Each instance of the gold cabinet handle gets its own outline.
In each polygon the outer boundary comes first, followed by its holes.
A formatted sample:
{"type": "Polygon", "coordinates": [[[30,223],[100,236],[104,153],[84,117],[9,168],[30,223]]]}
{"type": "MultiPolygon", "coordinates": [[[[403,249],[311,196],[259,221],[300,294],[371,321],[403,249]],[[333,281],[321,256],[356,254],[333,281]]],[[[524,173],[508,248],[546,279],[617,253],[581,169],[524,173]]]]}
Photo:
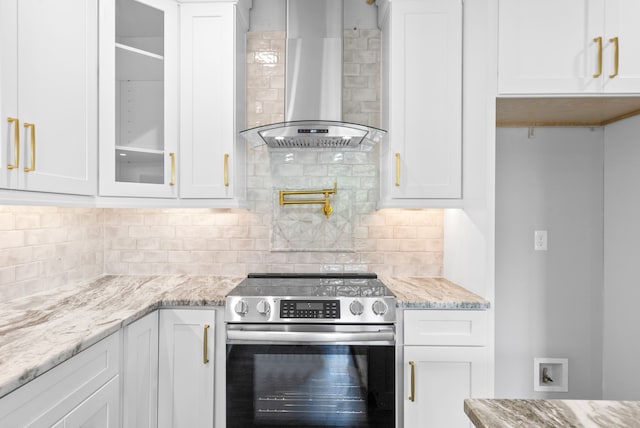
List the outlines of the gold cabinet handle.
{"type": "Polygon", "coordinates": [[[204,334],[203,347],[203,363],[206,364],[209,362],[208,353],[208,331],[210,327],[210,325],[208,324],[204,324],[204,331],[203,336],[204,334]]]}
{"type": "Polygon", "coordinates": [[[401,161],[401,157],[400,153],[396,153],[395,155],[396,161],[396,173],[395,186],[400,186],[400,177],[401,171],[400,173],[401,161]]]}
{"type": "Polygon", "coordinates": [[[608,76],[611,78],[615,78],[618,74],[619,64],[619,44],[618,37],[613,37],[615,38],[610,38],[609,41],[614,43],[614,72],[608,76]]]}
{"type": "Polygon", "coordinates": [[[602,58],[602,37],[597,37],[593,39],[593,41],[598,43],[598,72],[594,74],[593,75],[594,78],[597,78],[601,76],[602,72],[602,63],[603,65],[602,58]]]}
{"type": "Polygon", "coordinates": [[[410,369],[411,369],[410,390],[410,396],[408,397],[410,401],[414,402],[415,400],[415,365],[414,361],[409,361],[410,369]]]}
{"type": "Polygon", "coordinates": [[[229,186],[229,173],[228,175],[229,170],[228,166],[229,154],[225,153],[224,156],[224,186],[227,187],[229,186]]]}
{"type": "Polygon", "coordinates": [[[30,166],[24,168],[24,171],[27,172],[35,171],[36,167],[36,141],[35,128],[35,124],[24,122],[24,126],[28,131],[30,128],[30,136],[31,134],[30,143],[30,148],[31,152],[30,157],[30,166]]]}
{"type": "Polygon", "coordinates": [[[19,161],[20,143],[19,120],[20,119],[9,117],[7,122],[13,124],[14,128],[14,164],[8,164],[7,167],[10,170],[15,169],[19,167],[19,161]]]}
{"type": "Polygon", "coordinates": [[[171,179],[169,184],[170,186],[174,186],[175,185],[176,175],[176,168],[175,153],[171,152],[169,155],[171,159],[171,179]]]}

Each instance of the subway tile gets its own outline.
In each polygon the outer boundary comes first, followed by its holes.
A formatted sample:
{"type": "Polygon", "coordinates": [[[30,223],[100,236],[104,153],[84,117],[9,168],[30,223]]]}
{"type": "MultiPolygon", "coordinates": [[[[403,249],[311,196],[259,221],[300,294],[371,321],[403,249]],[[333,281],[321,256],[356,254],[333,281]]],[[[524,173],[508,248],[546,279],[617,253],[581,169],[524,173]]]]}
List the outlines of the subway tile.
{"type": "Polygon", "coordinates": [[[418,239],[399,239],[399,251],[408,252],[420,252],[427,251],[427,241],[418,239]]]}
{"type": "Polygon", "coordinates": [[[39,260],[35,255],[34,247],[28,246],[23,247],[18,247],[4,250],[0,250],[0,267],[5,266],[12,266],[29,263],[35,261],[39,260]]]}
{"type": "Polygon", "coordinates": [[[383,252],[398,251],[399,249],[399,241],[394,239],[379,239],[376,243],[376,250],[379,251],[383,252]]]}
{"type": "Polygon", "coordinates": [[[33,229],[41,227],[40,221],[42,216],[38,213],[28,213],[17,216],[15,219],[15,229],[33,229]]]}
{"type": "Polygon", "coordinates": [[[25,245],[25,232],[21,230],[9,230],[5,231],[0,231],[0,248],[11,248],[20,247],[25,245]]]}
{"type": "Polygon", "coordinates": [[[136,245],[137,249],[142,250],[155,250],[160,249],[160,242],[161,242],[160,238],[140,238],[136,240],[136,245]]]}
{"type": "Polygon", "coordinates": [[[135,250],[137,251],[124,251],[120,252],[120,260],[118,261],[125,263],[140,263],[144,261],[144,253],[141,251],[135,250]]]}
{"type": "Polygon", "coordinates": [[[284,31],[265,31],[264,33],[263,31],[261,37],[265,39],[276,40],[284,40],[286,37],[286,32],[284,31]]]}
{"type": "Polygon", "coordinates": [[[161,239],[160,241],[160,245],[159,249],[173,251],[179,251],[184,249],[184,244],[182,239],[161,239]]]}
{"type": "Polygon", "coordinates": [[[254,247],[254,240],[252,239],[232,239],[234,240],[230,240],[230,250],[236,251],[239,250],[252,250],[254,247]]]}
{"type": "Polygon", "coordinates": [[[397,226],[391,227],[392,233],[393,231],[392,237],[398,239],[412,239],[417,237],[416,226],[397,226]]]}
{"type": "Polygon", "coordinates": [[[359,37],[345,37],[343,40],[343,48],[345,51],[364,50],[369,49],[369,44],[367,39],[359,37]]]}
{"type": "MultiPolygon", "coordinates": [[[[16,279],[16,266],[11,266],[9,267],[0,267],[0,285],[11,284],[15,283],[16,279]]],[[[9,289],[3,286],[3,290],[7,290],[9,289]]]]}
{"type": "Polygon", "coordinates": [[[0,231],[7,230],[11,230],[15,229],[15,217],[14,213],[10,212],[6,212],[0,211],[0,231]]]}
{"type": "Polygon", "coordinates": [[[255,38],[247,38],[246,46],[247,52],[252,52],[256,51],[258,52],[267,51],[271,51],[271,42],[267,39],[259,38],[255,38]]]}
{"type": "Polygon", "coordinates": [[[167,262],[168,257],[166,251],[144,251],[143,254],[144,256],[143,261],[146,263],[163,263],[167,262]]]}
{"type": "Polygon", "coordinates": [[[122,250],[135,249],[137,244],[136,239],[132,238],[116,238],[114,239],[112,238],[107,240],[108,243],[110,243],[110,249],[118,250],[122,250]]]}
{"type": "Polygon", "coordinates": [[[209,241],[205,238],[189,237],[191,238],[186,238],[182,239],[182,246],[184,251],[190,251],[205,250],[209,249],[208,244],[209,241]]]}

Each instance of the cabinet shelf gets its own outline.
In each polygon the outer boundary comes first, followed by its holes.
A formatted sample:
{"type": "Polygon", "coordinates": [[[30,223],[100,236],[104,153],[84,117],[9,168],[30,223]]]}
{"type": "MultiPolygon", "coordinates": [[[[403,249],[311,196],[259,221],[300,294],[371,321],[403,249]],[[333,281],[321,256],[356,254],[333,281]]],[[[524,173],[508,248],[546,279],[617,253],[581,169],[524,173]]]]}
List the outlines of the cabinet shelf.
{"type": "Polygon", "coordinates": [[[164,57],[141,49],[135,48],[119,43],[115,43],[116,51],[116,80],[164,81],[164,57]]]}
{"type": "Polygon", "coordinates": [[[153,53],[152,52],[137,48],[121,43],[115,43],[116,48],[121,49],[137,54],[145,56],[151,58],[159,60],[164,60],[164,56],[153,53]]]}
{"type": "Polygon", "coordinates": [[[164,150],[151,149],[141,148],[129,146],[126,146],[116,145],[116,150],[121,151],[152,154],[164,154],[164,150]]]}

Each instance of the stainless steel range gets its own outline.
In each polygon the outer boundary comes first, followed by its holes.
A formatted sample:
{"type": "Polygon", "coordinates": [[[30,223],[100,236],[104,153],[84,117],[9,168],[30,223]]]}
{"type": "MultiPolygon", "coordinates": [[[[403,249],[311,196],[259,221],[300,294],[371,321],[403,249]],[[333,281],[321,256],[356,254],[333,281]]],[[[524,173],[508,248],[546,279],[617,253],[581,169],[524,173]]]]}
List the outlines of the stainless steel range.
{"type": "Polygon", "coordinates": [[[396,323],[395,295],[373,274],[362,274],[251,274],[227,295],[225,322],[230,323],[284,323],[367,324],[396,323]]]}
{"type": "Polygon", "coordinates": [[[227,295],[225,316],[227,352],[227,427],[272,427],[276,426],[335,427],[395,427],[395,328],[396,316],[395,295],[373,274],[251,274],[227,295]]]}

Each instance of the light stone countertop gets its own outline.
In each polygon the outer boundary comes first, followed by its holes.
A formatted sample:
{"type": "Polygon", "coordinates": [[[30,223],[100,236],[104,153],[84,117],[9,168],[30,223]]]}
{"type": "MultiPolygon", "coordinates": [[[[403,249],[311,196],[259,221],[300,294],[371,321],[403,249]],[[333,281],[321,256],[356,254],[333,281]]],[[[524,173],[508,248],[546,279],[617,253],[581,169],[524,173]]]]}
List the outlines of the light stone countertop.
{"type": "Polygon", "coordinates": [[[409,309],[477,309],[482,310],[490,308],[490,304],[487,300],[448,280],[443,278],[411,277],[402,278],[381,276],[379,279],[396,295],[398,308],[409,309]]]}
{"type": "MultiPolygon", "coordinates": [[[[225,295],[245,277],[187,276],[105,276],[88,284],[66,288],[59,288],[20,299],[0,303],[0,397],[5,395],[90,346],[154,310],[165,307],[196,306],[224,306],[225,295]]],[[[482,298],[442,278],[381,278],[379,278],[397,295],[399,308],[448,309],[486,309],[490,304],[482,298]]]]}
{"type": "Polygon", "coordinates": [[[465,399],[464,404],[464,411],[477,428],[539,428],[566,427],[585,428],[638,427],[640,423],[640,401],[573,400],[525,400],[503,399],[465,399]]]}

